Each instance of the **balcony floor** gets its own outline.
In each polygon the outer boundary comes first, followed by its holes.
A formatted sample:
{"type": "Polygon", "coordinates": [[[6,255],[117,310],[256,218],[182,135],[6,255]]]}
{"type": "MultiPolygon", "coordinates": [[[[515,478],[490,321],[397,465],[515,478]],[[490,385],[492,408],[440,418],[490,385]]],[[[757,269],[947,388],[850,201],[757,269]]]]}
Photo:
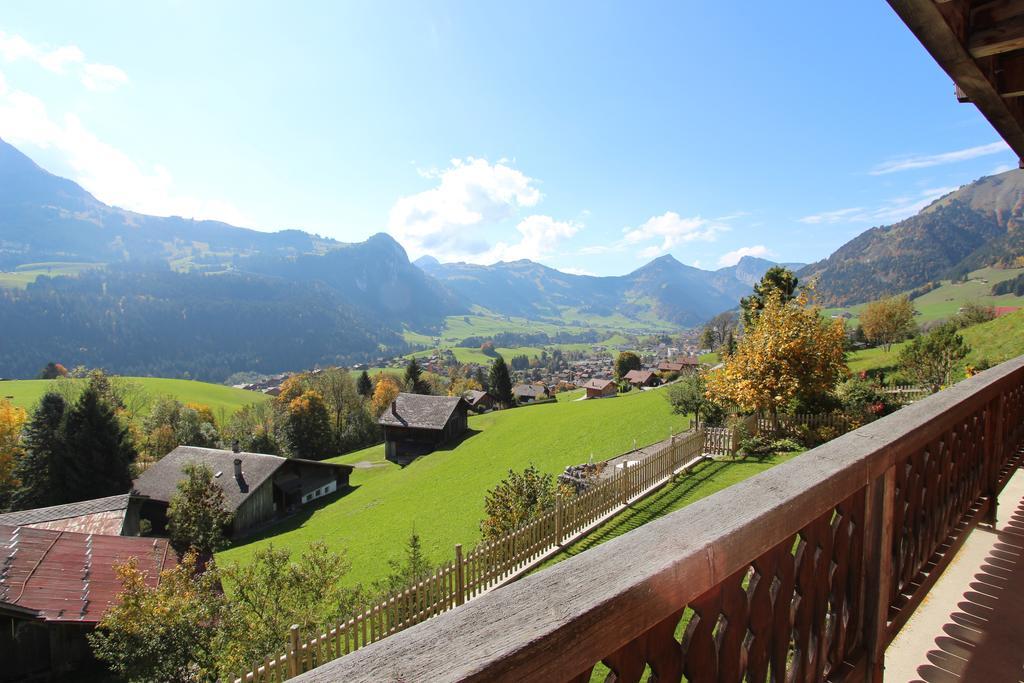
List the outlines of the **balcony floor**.
{"type": "Polygon", "coordinates": [[[1024,681],[1024,528],[1024,471],[1018,469],[1000,495],[996,530],[987,527],[975,528],[923,602],[887,650],[885,658],[885,681],[943,683],[954,681],[993,683],[1024,681]]]}

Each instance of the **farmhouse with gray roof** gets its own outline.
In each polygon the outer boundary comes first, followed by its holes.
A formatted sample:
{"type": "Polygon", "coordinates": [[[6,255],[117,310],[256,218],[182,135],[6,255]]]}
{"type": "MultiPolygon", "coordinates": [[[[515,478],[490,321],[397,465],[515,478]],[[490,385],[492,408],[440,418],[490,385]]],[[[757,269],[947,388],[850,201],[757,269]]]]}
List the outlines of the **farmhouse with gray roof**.
{"type": "Polygon", "coordinates": [[[177,490],[177,483],[185,478],[184,467],[193,463],[206,465],[214,472],[214,482],[223,490],[227,508],[234,513],[232,536],[237,536],[256,526],[317,499],[348,487],[352,466],[264,454],[185,446],[180,446],[146,469],[134,482],[135,493],[148,497],[142,508],[142,517],[150,521],[155,532],[165,528],[167,506],[177,490]]]}
{"type": "Polygon", "coordinates": [[[405,466],[417,457],[430,453],[446,442],[462,435],[468,427],[467,415],[468,403],[460,397],[447,397],[400,393],[379,418],[379,423],[384,429],[386,459],[405,466]]]}

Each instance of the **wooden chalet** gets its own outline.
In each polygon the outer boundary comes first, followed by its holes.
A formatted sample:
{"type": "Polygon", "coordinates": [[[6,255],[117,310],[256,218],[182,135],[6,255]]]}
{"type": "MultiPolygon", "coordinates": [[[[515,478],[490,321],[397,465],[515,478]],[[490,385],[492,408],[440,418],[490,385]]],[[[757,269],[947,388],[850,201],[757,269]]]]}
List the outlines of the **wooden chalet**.
{"type": "Polygon", "coordinates": [[[468,428],[468,403],[462,398],[401,393],[379,417],[379,423],[384,429],[386,459],[404,466],[419,456],[429,454],[443,444],[461,436],[468,428]]]}
{"type": "Polygon", "coordinates": [[[590,399],[612,397],[617,395],[617,387],[614,381],[608,379],[594,378],[584,384],[584,388],[586,392],[586,398],[590,399]]]}
{"type": "Polygon", "coordinates": [[[496,404],[496,398],[488,392],[477,390],[468,390],[463,397],[470,409],[478,413],[490,411],[494,409],[496,404]]]}
{"type": "Polygon", "coordinates": [[[154,532],[160,532],[165,528],[167,506],[177,491],[177,484],[185,478],[184,468],[190,464],[205,464],[214,472],[214,480],[223,490],[228,508],[234,515],[230,536],[237,537],[258,526],[325,496],[348,487],[352,466],[264,454],[185,446],[180,446],[143,472],[134,482],[134,492],[147,498],[142,506],[141,516],[151,522],[154,532]]]}
{"type": "Polygon", "coordinates": [[[698,358],[691,356],[681,357],[672,360],[667,360],[661,361],[657,367],[658,372],[682,374],[699,370],[700,363],[698,358]]]}
{"type": "Polygon", "coordinates": [[[512,390],[513,398],[519,403],[528,403],[546,399],[550,397],[550,393],[546,386],[535,384],[516,384],[512,390]]]}
{"type": "Polygon", "coordinates": [[[654,387],[659,386],[662,382],[661,378],[654,372],[649,370],[631,370],[623,377],[628,383],[637,388],[646,387],[654,387]]]}
{"type": "Polygon", "coordinates": [[[93,658],[86,637],[110,607],[116,603],[122,586],[114,567],[134,557],[152,587],[158,584],[161,571],[176,565],[178,558],[166,539],[106,535],[22,526],[0,525],[0,677],[0,681],[45,680],[62,680],[73,671],[76,677],[94,670],[99,674],[104,670],[93,658]]]}

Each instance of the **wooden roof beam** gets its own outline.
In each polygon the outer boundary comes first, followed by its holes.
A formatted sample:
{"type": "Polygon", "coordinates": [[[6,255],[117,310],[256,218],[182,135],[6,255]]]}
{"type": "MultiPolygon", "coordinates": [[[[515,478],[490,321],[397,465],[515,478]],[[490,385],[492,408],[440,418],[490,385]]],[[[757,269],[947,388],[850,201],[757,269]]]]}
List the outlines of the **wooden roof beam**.
{"type": "Polygon", "coordinates": [[[969,35],[968,46],[971,55],[976,58],[987,57],[1024,48],[1024,15],[1018,15],[984,28],[972,28],[969,35]]]}
{"type": "Polygon", "coordinates": [[[966,43],[970,4],[961,0],[936,4],[934,0],[888,0],[889,4],[937,62],[1016,153],[1019,159],[1024,159],[1024,111],[1018,98],[1004,98],[999,92],[987,68],[983,68],[968,51],[966,43]]]}

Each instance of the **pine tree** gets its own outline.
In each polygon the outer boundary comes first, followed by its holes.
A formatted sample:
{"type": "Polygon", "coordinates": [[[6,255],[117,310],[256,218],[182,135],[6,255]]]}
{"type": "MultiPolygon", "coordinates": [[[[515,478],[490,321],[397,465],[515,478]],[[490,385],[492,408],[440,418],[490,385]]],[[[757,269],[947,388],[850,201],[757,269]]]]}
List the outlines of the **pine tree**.
{"type": "Polygon", "coordinates": [[[359,394],[365,398],[369,398],[373,392],[373,384],[366,370],[363,370],[357,381],[357,390],[359,394]]]}
{"type": "Polygon", "coordinates": [[[64,436],[65,401],[59,394],[51,392],[44,395],[24,429],[23,444],[25,452],[15,465],[13,476],[20,484],[12,494],[11,505],[13,511],[53,505],[63,502],[65,494],[58,475],[65,447],[64,436]]]}
{"type": "Polygon", "coordinates": [[[63,452],[61,477],[65,488],[62,502],[72,502],[126,493],[130,490],[132,481],[130,467],[137,454],[126,429],[122,427],[110,406],[102,400],[97,390],[89,385],[68,414],[66,425],[66,439],[67,449],[63,452]]]}
{"type": "Polygon", "coordinates": [[[474,377],[481,387],[483,391],[489,391],[489,379],[487,376],[487,374],[482,367],[477,367],[474,377]]]}
{"type": "Polygon", "coordinates": [[[491,365],[489,384],[491,392],[499,403],[506,407],[513,405],[512,384],[507,364],[500,355],[491,365]]]}
{"type": "Polygon", "coordinates": [[[422,371],[415,357],[410,359],[406,369],[404,379],[405,388],[412,393],[429,395],[431,393],[429,385],[422,379],[422,371]]]}

